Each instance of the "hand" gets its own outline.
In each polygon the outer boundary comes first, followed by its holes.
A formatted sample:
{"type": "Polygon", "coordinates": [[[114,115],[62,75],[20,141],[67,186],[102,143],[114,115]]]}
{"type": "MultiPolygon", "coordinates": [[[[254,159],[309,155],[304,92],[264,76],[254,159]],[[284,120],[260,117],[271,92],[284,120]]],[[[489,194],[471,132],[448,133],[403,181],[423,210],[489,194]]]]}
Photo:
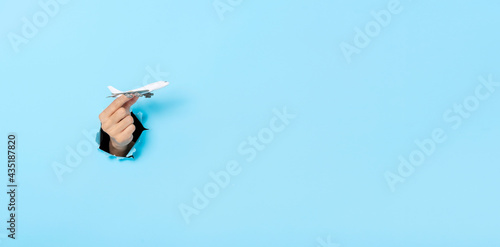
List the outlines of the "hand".
{"type": "Polygon", "coordinates": [[[111,154],[122,157],[126,155],[134,145],[133,141],[133,134],[135,130],[134,120],[130,113],[130,108],[138,99],[138,97],[128,98],[122,94],[110,104],[99,116],[101,123],[101,127],[110,137],[109,149],[111,154]]]}

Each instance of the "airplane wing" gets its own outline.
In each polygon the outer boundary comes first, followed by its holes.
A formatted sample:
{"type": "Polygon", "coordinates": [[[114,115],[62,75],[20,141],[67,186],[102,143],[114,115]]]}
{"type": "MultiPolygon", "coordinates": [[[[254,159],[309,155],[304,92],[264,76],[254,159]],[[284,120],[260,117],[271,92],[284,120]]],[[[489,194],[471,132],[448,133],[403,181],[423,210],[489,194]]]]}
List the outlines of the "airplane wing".
{"type": "Polygon", "coordinates": [[[149,93],[149,90],[133,90],[129,91],[123,92],[112,93],[112,95],[110,96],[108,96],[108,98],[111,97],[116,97],[120,95],[133,95],[137,93],[142,95],[143,94],[149,93]]]}

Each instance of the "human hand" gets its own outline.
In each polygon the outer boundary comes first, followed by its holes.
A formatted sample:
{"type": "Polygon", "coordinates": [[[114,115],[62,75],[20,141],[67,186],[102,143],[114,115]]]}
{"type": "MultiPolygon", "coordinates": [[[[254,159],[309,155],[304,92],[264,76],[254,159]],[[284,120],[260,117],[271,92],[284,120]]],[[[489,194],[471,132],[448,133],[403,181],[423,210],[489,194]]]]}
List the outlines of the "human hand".
{"type": "Polygon", "coordinates": [[[128,98],[122,94],[110,104],[99,116],[102,130],[107,133],[110,137],[109,149],[111,154],[117,156],[124,157],[134,145],[133,141],[133,134],[135,130],[134,120],[130,113],[130,108],[138,99],[138,97],[128,98]]]}

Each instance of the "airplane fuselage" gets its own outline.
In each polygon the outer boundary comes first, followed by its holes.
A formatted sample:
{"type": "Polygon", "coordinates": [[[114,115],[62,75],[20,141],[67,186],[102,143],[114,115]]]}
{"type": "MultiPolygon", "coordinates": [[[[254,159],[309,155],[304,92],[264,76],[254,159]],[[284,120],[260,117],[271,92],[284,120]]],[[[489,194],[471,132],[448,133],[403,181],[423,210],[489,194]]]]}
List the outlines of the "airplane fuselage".
{"type": "Polygon", "coordinates": [[[124,95],[129,98],[131,98],[134,96],[140,97],[143,96],[147,98],[151,98],[154,94],[151,92],[157,90],[166,86],[169,85],[169,82],[163,81],[158,81],[136,89],[128,91],[123,91],[123,92],[116,89],[111,86],[108,86],[112,94],[112,95],[108,97],[116,97],[120,95],[124,95]]]}

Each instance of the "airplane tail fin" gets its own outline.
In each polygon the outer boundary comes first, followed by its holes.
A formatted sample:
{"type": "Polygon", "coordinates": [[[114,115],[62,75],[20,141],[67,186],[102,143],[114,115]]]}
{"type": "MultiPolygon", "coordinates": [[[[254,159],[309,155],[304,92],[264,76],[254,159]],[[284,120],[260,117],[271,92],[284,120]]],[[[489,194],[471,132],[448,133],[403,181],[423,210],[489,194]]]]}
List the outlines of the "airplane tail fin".
{"type": "Polygon", "coordinates": [[[108,88],[112,94],[121,93],[121,91],[111,86],[108,86],[108,88]]]}

